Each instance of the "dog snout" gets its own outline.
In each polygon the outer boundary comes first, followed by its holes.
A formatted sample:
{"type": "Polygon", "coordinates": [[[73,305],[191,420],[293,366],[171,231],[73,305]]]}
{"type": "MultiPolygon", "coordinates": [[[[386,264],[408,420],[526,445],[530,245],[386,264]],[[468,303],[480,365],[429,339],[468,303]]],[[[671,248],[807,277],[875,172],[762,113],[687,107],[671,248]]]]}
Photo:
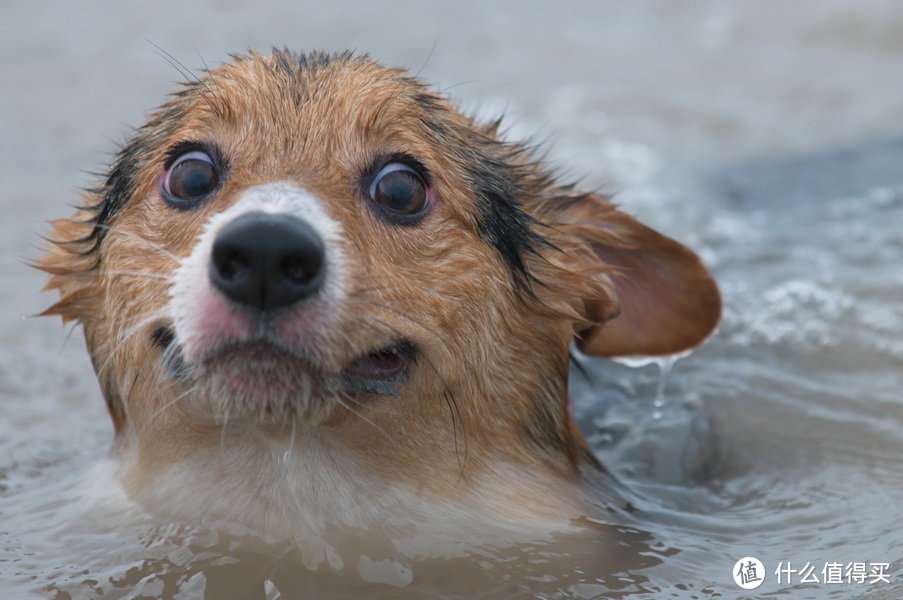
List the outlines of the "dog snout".
{"type": "Polygon", "coordinates": [[[323,283],[325,267],[325,247],[323,241],[310,225],[292,215],[252,212],[238,217],[219,231],[213,245],[209,275],[214,287],[235,303],[251,309],[262,310],[286,307],[315,295],[323,283]]]}

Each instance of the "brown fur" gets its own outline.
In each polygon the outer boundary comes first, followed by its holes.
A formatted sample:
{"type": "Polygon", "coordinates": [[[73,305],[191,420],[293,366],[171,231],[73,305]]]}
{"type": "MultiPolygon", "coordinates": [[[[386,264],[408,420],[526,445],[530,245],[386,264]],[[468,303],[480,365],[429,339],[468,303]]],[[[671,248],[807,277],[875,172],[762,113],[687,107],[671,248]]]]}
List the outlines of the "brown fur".
{"type": "MultiPolygon", "coordinates": [[[[86,206],[72,219],[55,222],[51,246],[40,263],[61,299],[45,312],[80,322],[116,428],[118,447],[138,448],[137,461],[125,474],[127,486],[138,487],[148,474],[190,456],[198,447],[220,443],[221,425],[199,420],[184,402],[171,402],[185,392],[178,381],[161,377],[161,356],[151,337],[159,323],[141,323],[142,316],[161,309],[168,300],[166,280],[135,273],[171,275],[178,259],[188,254],[209,215],[229,207],[241,191],[268,182],[290,180],[319,197],[345,230],[352,299],[342,310],[342,346],[329,370],[340,371],[354,357],[392,341],[400,333],[419,347],[419,358],[399,396],[371,398],[355,413],[337,405],[322,424],[384,477],[448,499],[465,498],[470,483],[484,477],[505,477],[492,465],[509,464],[528,476],[512,482],[508,493],[488,503],[493,511],[520,504],[527,515],[579,514],[574,494],[582,469],[596,468],[567,408],[568,344],[579,331],[585,352],[607,355],[675,353],[699,344],[715,327],[720,311],[717,288],[694,253],[630,219],[605,199],[560,186],[524,146],[500,141],[495,124],[482,127],[400,70],[386,68],[362,57],[276,53],[240,57],[182,89],[154,115],[121,152],[104,186],[86,196],[86,206]],[[358,175],[379,156],[405,151],[428,167],[438,199],[435,209],[419,226],[391,228],[362,207],[357,186],[358,175]],[[196,211],[176,212],[159,200],[158,187],[167,151],[184,140],[214,142],[228,158],[228,183],[207,205],[196,211]],[[514,244],[499,239],[498,227],[514,227],[514,244]]],[[[260,424],[260,428],[282,436],[279,424],[260,424]]]]}

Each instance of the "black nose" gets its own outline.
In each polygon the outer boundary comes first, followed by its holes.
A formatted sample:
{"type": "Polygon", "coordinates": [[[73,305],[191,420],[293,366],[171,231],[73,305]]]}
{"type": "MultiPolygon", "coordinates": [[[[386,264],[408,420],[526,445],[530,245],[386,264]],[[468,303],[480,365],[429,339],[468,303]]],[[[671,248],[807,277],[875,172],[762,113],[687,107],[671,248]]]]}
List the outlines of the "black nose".
{"type": "Polygon", "coordinates": [[[246,307],[262,310],[287,306],[313,295],[320,289],[324,276],[324,245],[317,233],[306,223],[291,216],[255,212],[242,215],[221,229],[214,242],[210,267],[210,277],[214,286],[230,299],[246,307]]]}

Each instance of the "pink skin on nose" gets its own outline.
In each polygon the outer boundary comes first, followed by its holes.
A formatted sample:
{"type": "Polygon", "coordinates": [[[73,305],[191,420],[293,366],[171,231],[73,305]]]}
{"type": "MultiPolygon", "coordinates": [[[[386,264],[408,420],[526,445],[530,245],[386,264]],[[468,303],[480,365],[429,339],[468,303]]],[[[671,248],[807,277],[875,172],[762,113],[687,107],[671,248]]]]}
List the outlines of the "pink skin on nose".
{"type": "MultiPolygon", "coordinates": [[[[194,297],[187,304],[191,308],[183,321],[185,332],[183,343],[183,355],[187,361],[194,362],[223,344],[252,338],[256,330],[255,320],[235,307],[207,282],[195,286],[190,295],[194,297]]],[[[329,314],[325,307],[318,303],[301,310],[294,310],[280,317],[273,322],[275,335],[287,345],[295,347],[321,359],[327,358],[321,353],[327,344],[324,333],[329,327],[329,314]]]]}
{"type": "Polygon", "coordinates": [[[249,338],[253,332],[251,320],[240,314],[218,293],[210,285],[206,284],[197,286],[191,306],[191,313],[186,322],[188,328],[183,343],[183,353],[188,362],[193,362],[217,346],[226,342],[249,338]]]}
{"type": "Polygon", "coordinates": [[[325,333],[330,329],[329,309],[322,302],[318,302],[301,310],[297,309],[277,320],[275,324],[279,336],[286,344],[298,348],[304,348],[308,353],[321,359],[327,358],[322,352],[329,346],[325,333]]]}

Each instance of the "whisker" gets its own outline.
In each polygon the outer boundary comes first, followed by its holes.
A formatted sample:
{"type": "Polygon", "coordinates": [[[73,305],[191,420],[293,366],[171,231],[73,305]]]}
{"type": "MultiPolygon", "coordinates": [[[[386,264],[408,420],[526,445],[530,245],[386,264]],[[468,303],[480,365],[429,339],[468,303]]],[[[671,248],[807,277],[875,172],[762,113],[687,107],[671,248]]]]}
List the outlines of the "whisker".
{"type": "Polygon", "coordinates": [[[203,80],[194,74],[190,69],[161,47],[148,39],[146,41],[156,48],[156,53],[175,69],[187,80],[186,83],[191,86],[218,117],[222,118],[223,115],[221,107],[214,105],[205,92],[206,91],[215,97],[215,93],[211,88],[209,82],[203,80]]]}
{"type": "Polygon", "coordinates": [[[162,413],[189,395],[197,391],[197,385],[192,385],[182,393],[176,396],[156,411],[151,415],[149,421],[152,421],[158,417],[162,413]]]}
{"type": "Polygon", "coordinates": [[[291,420],[291,434],[289,439],[289,443],[288,452],[293,451],[296,438],[296,434],[297,424],[296,420],[291,420]]]}
{"type": "Polygon", "coordinates": [[[137,370],[130,386],[128,392],[122,399],[121,405],[122,409],[126,422],[130,422],[131,420],[128,413],[129,409],[129,405],[126,399],[131,396],[133,390],[138,381],[141,374],[141,370],[137,370]]]}
{"type": "Polygon", "coordinates": [[[140,331],[142,327],[153,321],[165,316],[162,310],[150,314],[139,322],[114,338],[105,344],[104,347],[111,343],[116,343],[116,345],[109,353],[108,357],[97,371],[97,376],[100,377],[112,360],[130,338],[140,331]]]}
{"type": "MultiPolygon", "coordinates": [[[[171,339],[160,340],[166,344],[162,357],[163,373],[166,379],[177,378],[186,374],[186,364],[183,356],[181,352],[182,348],[180,344],[176,343],[173,335],[171,339]]],[[[171,338],[167,334],[164,338],[171,338]]]]}
{"type": "MultiPolygon", "coordinates": [[[[456,402],[448,387],[443,393],[443,398],[449,410],[452,422],[452,430],[456,459],[459,469],[459,480],[463,478],[464,474],[464,465],[467,461],[467,455],[468,447],[466,441],[466,436],[462,436],[464,444],[464,460],[462,461],[459,451],[458,443],[457,420],[461,420],[459,408],[456,402]]],[[[462,433],[463,435],[463,419],[462,421],[462,433]]]]}
{"type": "MultiPolygon", "coordinates": [[[[461,297],[432,289],[419,287],[408,282],[404,282],[396,281],[389,284],[378,285],[354,290],[350,293],[350,297],[378,291],[407,290],[421,290],[432,295],[437,295],[447,299],[455,300],[459,300],[461,297]]],[[[380,280],[385,278],[376,276],[363,277],[358,280],[361,282],[365,282],[369,280],[380,280]]]]}
{"type": "Polygon", "coordinates": [[[342,406],[370,425],[388,440],[397,445],[397,441],[389,435],[372,421],[356,410],[347,404],[342,399],[342,397],[351,402],[363,408],[364,406],[355,401],[348,395],[342,392],[338,392],[335,397],[335,400],[342,406]]]}
{"type": "Polygon", "coordinates": [[[106,275],[119,275],[143,277],[162,280],[168,282],[172,281],[172,276],[160,274],[160,273],[136,271],[124,270],[106,270],[102,273],[106,275]]]}
{"type": "Polygon", "coordinates": [[[105,223],[98,223],[94,227],[127,236],[142,242],[150,248],[150,249],[155,250],[175,261],[180,261],[180,258],[167,250],[161,245],[133,232],[121,229],[105,223]]]}
{"type": "Polygon", "coordinates": [[[352,291],[348,296],[353,297],[360,295],[373,292],[383,291],[387,291],[399,289],[409,289],[410,286],[402,284],[397,284],[392,286],[386,285],[374,286],[367,288],[363,288],[352,291]]]}
{"type": "Polygon", "coordinates": [[[582,377],[587,384],[592,390],[595,386],[595,383],[590,374],[586,366],[577,356],[572,347],[568,349],[569,360],[570,364],[574,365],[575,369],[582,377]]]}
{"type": "MultiPolygon", "coordinates": [[[[164,316],[164,308],[158,308],[133,315],[115,320],[111,325],[120,326],[125,326],[140,320],[146,320],[148,317],[156,315],[162,317],[164,316]]],[[[124,331],[119,332],[116,336],[109,340],[98,346],[98,349],[103,349],[107,348],[112,344],[117,343],[124,336],[131,335],[131,328],[124,331]]]]}
{"type": "Polygon", "coordinates": [[[67,345],[70,341],[77,327],[78,329],[79,323],[74,321],[69,325],[67,327],[67,331],[64,340],[60,346],[59,351],[56,358],[58,362],[63,354],[67,345]]]}
{"type": "Polygon", "coordinates": [[[364,299],[354,298],[353,301],[362,303],[391,312],[399,316],[424,330],[427,333],[439,339],[443,339],[439,332],[429,327],[417,319],[393,307],[379,303],[364,299]]]}
{"type": "Polygon", "coordinates": [[[226,430],[228,426],[228,420],[229,422],[231,403],[227,403],[224,408],[223,413],[223,421],[222,425],[220,429],[220,451],[223,452],[225,451],[225,440],[226,430]]]}
{"type": "MultiPolygon", "coordinates": [[[[427,357],[421,354],[417,359],[422,359],[425,363],[441,381],[443,388],[443,398],[448,406],[452,422],[452,429],[455,448],[456,458],[459,468],[459,476],[463,477],[464,470],[463,466],[466,462],[468,449],[467,442],[466,433],[463,428],[463,419],[461,418],[460,409],[454,397],[451,387],[440,372],[434,362],[427,357]],[[462,427],[462,438],[464,449],[464,458],[462,463],[459,451],[458,442],[457,421],[461,421],[462,427]]],[[[379,319],[374,318],[374,321],[397,336],[404,337],[397,329],[379,319]]],[[[380,331],[371,323],[362,320],[361,322],[378,332],[380,331]]]]}

